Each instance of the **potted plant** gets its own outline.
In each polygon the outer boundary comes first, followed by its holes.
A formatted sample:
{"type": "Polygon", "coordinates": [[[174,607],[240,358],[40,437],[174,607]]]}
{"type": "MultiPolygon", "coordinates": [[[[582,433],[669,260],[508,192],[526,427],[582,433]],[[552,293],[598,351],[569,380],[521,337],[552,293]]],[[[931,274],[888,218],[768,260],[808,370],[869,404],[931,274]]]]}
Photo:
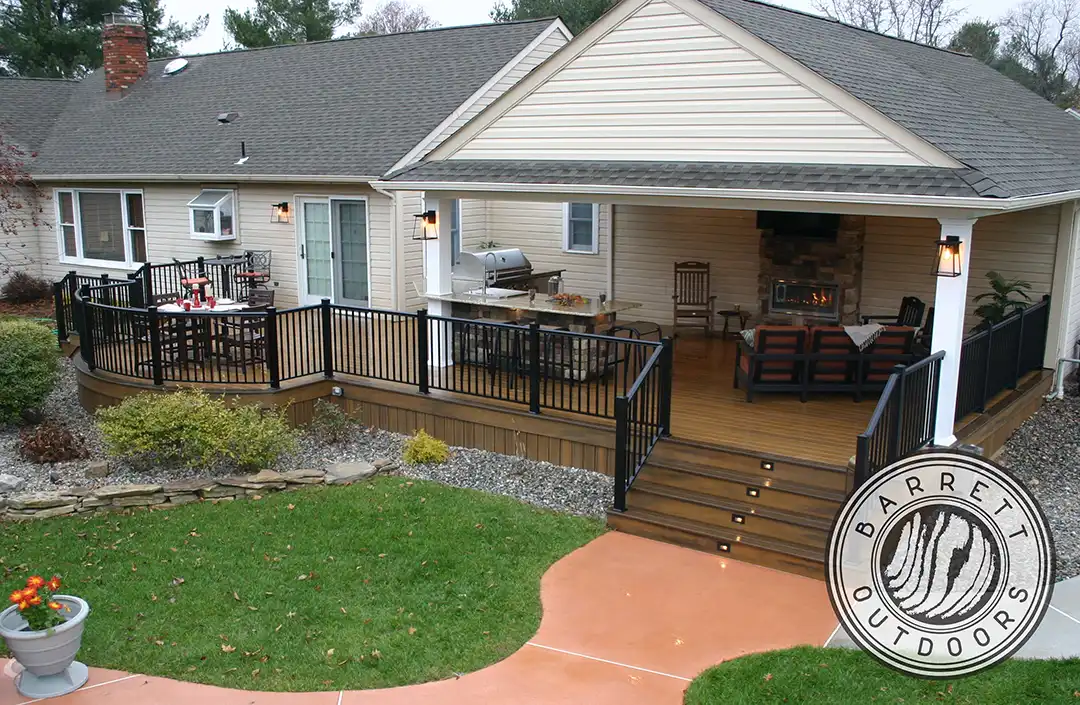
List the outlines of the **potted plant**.
{"type": "Polygon", "coordinates": [[[0,613],[0,634],[13,657],[25,668],[16,678],[15,684],[20,693],[29,698],[42,698],[59,696],[73,691],[84,685],[88,678],[88,668],[74,659],[80,647],[85,621],[90,611],[89,605],[81,598],[57,593],[61,586],[60,578],[54,575],[49,581],[35,574],[28,578],[25,588],[11,592],[9,599],[12,604],[0,613]]]}
{"type": "Polygon", "coordinates": [[[1031,298],[1028,292],[1031,286],[1029,282],[1021,280],[1008,280],[996,271],[990,271],[986,275],[991,291],[981,293],[973,299],[975,303],[981,304],[976,308],[975,312],[982,320],[981,328],[988,328],[1002,321],[1010,315],[1027,307],[1031,298]],[[1022,298],[1013,298],[1014,294],[1022,298]]]}

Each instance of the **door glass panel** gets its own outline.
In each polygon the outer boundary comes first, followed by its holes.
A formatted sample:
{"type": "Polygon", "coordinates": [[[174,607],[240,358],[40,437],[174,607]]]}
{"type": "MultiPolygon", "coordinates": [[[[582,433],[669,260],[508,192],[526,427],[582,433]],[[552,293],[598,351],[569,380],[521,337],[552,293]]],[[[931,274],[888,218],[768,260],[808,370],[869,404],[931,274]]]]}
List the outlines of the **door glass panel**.
{"type": "Polygon", "coordinates": [[[332,297],[330,220],[329,215],[329,205],[325,203],[303,203],[303,221],[307,292],[310,297],[332,297]]]}
{"type": "Polygon", "coordinates": [[[334,227],[339,241],[340,273],[340,298],[344,300],[367,303],[369,296],[367,240],[366,204],[360,201],[334,201],[334,227]]]}

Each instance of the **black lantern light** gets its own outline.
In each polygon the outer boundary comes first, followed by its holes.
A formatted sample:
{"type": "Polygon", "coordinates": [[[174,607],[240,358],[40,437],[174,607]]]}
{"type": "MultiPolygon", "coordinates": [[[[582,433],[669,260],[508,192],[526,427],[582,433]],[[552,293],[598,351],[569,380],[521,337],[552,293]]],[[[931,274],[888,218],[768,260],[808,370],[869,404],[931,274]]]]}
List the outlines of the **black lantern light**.
{"type": "Polygon", "coordinates": [[[959,277],[962,273],[962,244],[960,238],[956,236],[947,236],[937,242],[937,257],[933,273],[940,277],[959,277]]]}
{"type": "Polygon", "coordinates": [[[290,223],[290,204],[287,202],[282,202],[271,205],[271,223],[290,223]]]}
{"type": "Polygon", "coordinates": [[[414,224],[413,240],[435,240],[438,236],[438,232],[436,227],[437,219],[437,214],[435,210],[428,210],[415,216],[418,222],[414,224]],[[419,232],[417,232],[417,223],[419,226],[419,232]]]}

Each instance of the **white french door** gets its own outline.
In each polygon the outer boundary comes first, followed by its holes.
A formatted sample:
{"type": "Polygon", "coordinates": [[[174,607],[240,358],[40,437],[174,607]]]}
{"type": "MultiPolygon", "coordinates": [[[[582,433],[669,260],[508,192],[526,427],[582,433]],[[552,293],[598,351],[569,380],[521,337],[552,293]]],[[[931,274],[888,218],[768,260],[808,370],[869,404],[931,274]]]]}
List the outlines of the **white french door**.
{"type": "Polygon", "coordinates": [[[301,198],[299,204],[298,231],[300,300],[303,305],[318,304],[322,298],[329,298],[336,303],[367,307],[370,301],[369,244],[367,201],[361,198],[301,198]]]}

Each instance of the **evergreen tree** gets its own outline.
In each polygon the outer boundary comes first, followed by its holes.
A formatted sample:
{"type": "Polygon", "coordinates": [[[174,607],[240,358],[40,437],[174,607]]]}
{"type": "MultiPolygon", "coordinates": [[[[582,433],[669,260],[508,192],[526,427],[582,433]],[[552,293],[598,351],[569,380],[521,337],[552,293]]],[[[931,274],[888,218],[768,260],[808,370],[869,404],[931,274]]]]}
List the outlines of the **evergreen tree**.
{"type": "Polygon", "coordinates": [[[490,13],[491,18],[497,22],[502,22],[559,16],[575,36],[593,23],[618,1],[616,0],[509,0],[509,4],[499,0],[490,13]]]}
{"type": "Polygon", "coordinates": [[[967,22],[960,27],[950,42],[948,48],[954,51],[966,53],[989,65],[994,65],[998,58],[998,52],[1000,41],[1000,34],[995,23],[983,20],[975,20],[967,22]]]}
{"type": "Polygon", "coordinates": [[[163,0],[128,0],[127,7],[129,13],[140,19],[147,32],[147,48],[150,59],[174,56],[178,54],[180,45],[197,37],[205,30],[209,22],[209,14],[202,15],[190,24],[181,23],[171,17],[167,18],[162,4],[163,0]]]}
{"type": "Polygon", "coordinates": [[[360,14],[362,0],[256,0],[256,8],[242,12],[229,8],[225,10],[224,19],[225,28],[235,44],[246,48],[331,39],[337,30],[353,25],[360,14]]]}

